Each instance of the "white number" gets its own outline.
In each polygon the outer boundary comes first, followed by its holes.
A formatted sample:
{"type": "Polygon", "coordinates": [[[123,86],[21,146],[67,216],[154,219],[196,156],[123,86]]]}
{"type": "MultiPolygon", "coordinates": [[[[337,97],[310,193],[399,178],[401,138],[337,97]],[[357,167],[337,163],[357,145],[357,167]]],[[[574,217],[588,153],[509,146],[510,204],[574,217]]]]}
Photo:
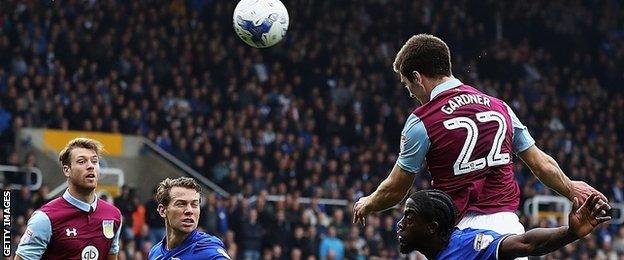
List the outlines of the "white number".
{"type": "Polygon", "coordinates": [[[467,173],[485,168],[486,165],[493,166],[508,164],[510,160],[510,153],[500,153],[507,127],[506,122],[502,114],[494,111],[488,111],[486,112],[481,112],[476,114],[476,117],[479,122],[488,122],[493,121],[498,123],[498,128],[494,138],[493,144],[486,158],[479,158],[472,161],[469,161],[477,141],[478,135],[478,129],[474,121],[467,117],[458,117],[446,120],[443,123],[446,128],[450,130],[461,128],[465,128],[467,132],[467,136],[462,149],[460,152],[458,157],[453,166],[455,175],[462,175],[467,173]]]}
{"type": "Polygon", "coordinates": [[[494,111],[487,111],[487,112],[476,113],[477,120],[481,122],[485,122],[494,121],[498,123],[498,128],[494,140],[493,145],[487,157],[487,162],[489,166],[495,166],[502,165],[506,164],[510,162],[510,153],[500,153],[501,149],[507,129],[506,121],[502,114],[494,111]]]}

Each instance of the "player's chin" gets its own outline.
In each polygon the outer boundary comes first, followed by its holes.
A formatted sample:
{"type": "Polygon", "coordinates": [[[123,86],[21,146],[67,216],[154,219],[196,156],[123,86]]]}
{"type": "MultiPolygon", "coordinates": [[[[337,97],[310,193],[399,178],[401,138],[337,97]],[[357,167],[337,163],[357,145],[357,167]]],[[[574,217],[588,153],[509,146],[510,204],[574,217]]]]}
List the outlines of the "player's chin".
{"type": "Polygon", "coordinates": [[[87,181],[85,182],[83,182],[81,186],[82,186],[83,189],[92,190],[97,188],[97,182],[93,182],[87,181]]]}
{"type": "Polygon", "coordinates": [[[404,254],[408,254],[412,251],[414,250],[410,248],[406,245],[407,244],[401,243],[399,245],[399,249],[400,253],[404,254]]]}
{"type": "Polygon", "coordinates": [[[184,232],[190,233],[191,232],[197,228],[197,225],[194,223],[186,223],[182,222],[180,226],[180,230],[184,232]]]}

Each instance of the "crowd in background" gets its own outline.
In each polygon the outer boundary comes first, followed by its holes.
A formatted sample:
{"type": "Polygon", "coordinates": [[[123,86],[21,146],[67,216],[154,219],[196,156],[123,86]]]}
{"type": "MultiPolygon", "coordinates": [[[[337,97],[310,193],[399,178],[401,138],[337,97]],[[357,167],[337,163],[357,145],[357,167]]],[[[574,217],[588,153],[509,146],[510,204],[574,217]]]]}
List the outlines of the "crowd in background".
{"type": "MultiPolygon", "coordinates": [[[[230,255],[243,259],[353,258],[399,258],[395,232],[400,210],[392,210],[369,217],[366,227],[351,224],[351,203],[346,207],[319,204],[319,197],[353,201],[372,192],[396,162],[401,129],[406,118],[418,104],[410,98],[391,68],[396,52],[411,35],[427,31],[444,39],[451,49],[455,77],[507,102],[530,131],[538,146],[555,158],[569,178],[588,182],[616,203],[624,202],[624,90],[624,19],[622,2],[611,0],[496,1],[490,0],[401,1],[397,0],[334,1],[284,0],[292,20],[285,40],[273,48],[258,50],[245,45],[232,30],[232,12],[237,1],[188,0],[158,1],[5,1],[0,16],[0,164],[37,166],[33,155],[20,159],[14,149],[16,133],[23,127],[110,132],[145,136],[235,196],[226,198],[206,193],[199,227],[222,238],[230,255]],[[283,202],[267,202],[268,195],[286,195],[283,202]],[[312,197],[311,204],[296,203],[298,197],[312,197]]],[[[143,259],[151,246],[164,235],[162,219],[155,213],[155,200],[141,200],[131,187],[124,187],[121,197],[113,199],[124,215],[125,229],[122,236],[122,259],[143,259]]],[[[549,255],[547,259],[615,259],[624,256],[624,227],[607,223],[586,238],[549,255]]],[[[17,198],[16,234],[21,234],[30,213],[44,203],[47,186],[37,191],[22,190],[14,193],[17,198]]],[[[516,158],[515,172],[524,200],[536,194],[553,194],[516,158]]],[[[426,175],[418,176],[414,189],[428,188],[430,179],[426,175]]],[[[536,226],[520,211],[521,220],[528,229],[536,226]]],[[[560,226],[556,220],[542,220],[537,226],[560,226]]]]}

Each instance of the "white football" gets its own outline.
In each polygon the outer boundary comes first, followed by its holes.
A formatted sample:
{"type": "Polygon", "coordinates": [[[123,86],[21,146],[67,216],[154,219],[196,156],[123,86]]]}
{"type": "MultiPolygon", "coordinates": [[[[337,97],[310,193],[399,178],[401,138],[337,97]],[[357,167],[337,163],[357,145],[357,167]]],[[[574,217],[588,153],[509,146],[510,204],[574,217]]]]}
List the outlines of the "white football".
{"type": "Polygon", "coordinates": [[[289,16],[286,8],[282,2],[278,0],[241,0],[235,8],[233,15],[233,26],[237,35],[246,43],[251,46],[257,48],[266,48],[274,45],[281,41],[286,34],[289,24],[289,16]]]}

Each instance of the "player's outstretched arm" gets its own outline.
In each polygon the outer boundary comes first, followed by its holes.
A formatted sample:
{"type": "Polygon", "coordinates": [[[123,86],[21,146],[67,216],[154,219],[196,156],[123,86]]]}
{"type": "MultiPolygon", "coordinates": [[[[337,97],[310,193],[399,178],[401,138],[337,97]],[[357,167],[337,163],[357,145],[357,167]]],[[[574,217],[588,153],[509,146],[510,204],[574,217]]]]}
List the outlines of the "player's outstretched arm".
{"type": "Polygon", "coordinates": [[[510,259],[518,257],[543,255],[556,250],[572,242],[589,234],[598,225],[611,219],[612,217],[601,215],[608,205],[597,194],[593,194],[580,206],[579,198],[574,198],[574,205],[572,210],[569,215],[569,226],[554,228],[537,228],[520,235],[513,235],[506,238],[501,242],[499,249],[499,255],[500,259],[510,259]]]}
{"type": "MultiPolygon", "coordinates": [[[[575,196],[581,201],[586,201],[591,194],[597,194],[603,201],[607,202],[608,200],[604,195],[584,182],[580,181],[571,181],[563,172],[556,161],[550,156],[539,149],[536,145],[532,145],[531,147],[517,154],[530,169],[533,173],[541,182],[561,195],[566,197],[572,201],[575,196]]],[[[607,205],[607,210],[611,207],[607,205]]]]}
{"type": "Polygon", "coordinates": [[[365,225],[365,217],[372,212],[378,212],[389,208],[399,203],[408,193],[412,185],[415,178],[415,174],[405,171],[396,163],[390,174],[371,195],[361,198],[354,204],[353,217],[353,222],[356,223],[360,222],[365,225]]]}

